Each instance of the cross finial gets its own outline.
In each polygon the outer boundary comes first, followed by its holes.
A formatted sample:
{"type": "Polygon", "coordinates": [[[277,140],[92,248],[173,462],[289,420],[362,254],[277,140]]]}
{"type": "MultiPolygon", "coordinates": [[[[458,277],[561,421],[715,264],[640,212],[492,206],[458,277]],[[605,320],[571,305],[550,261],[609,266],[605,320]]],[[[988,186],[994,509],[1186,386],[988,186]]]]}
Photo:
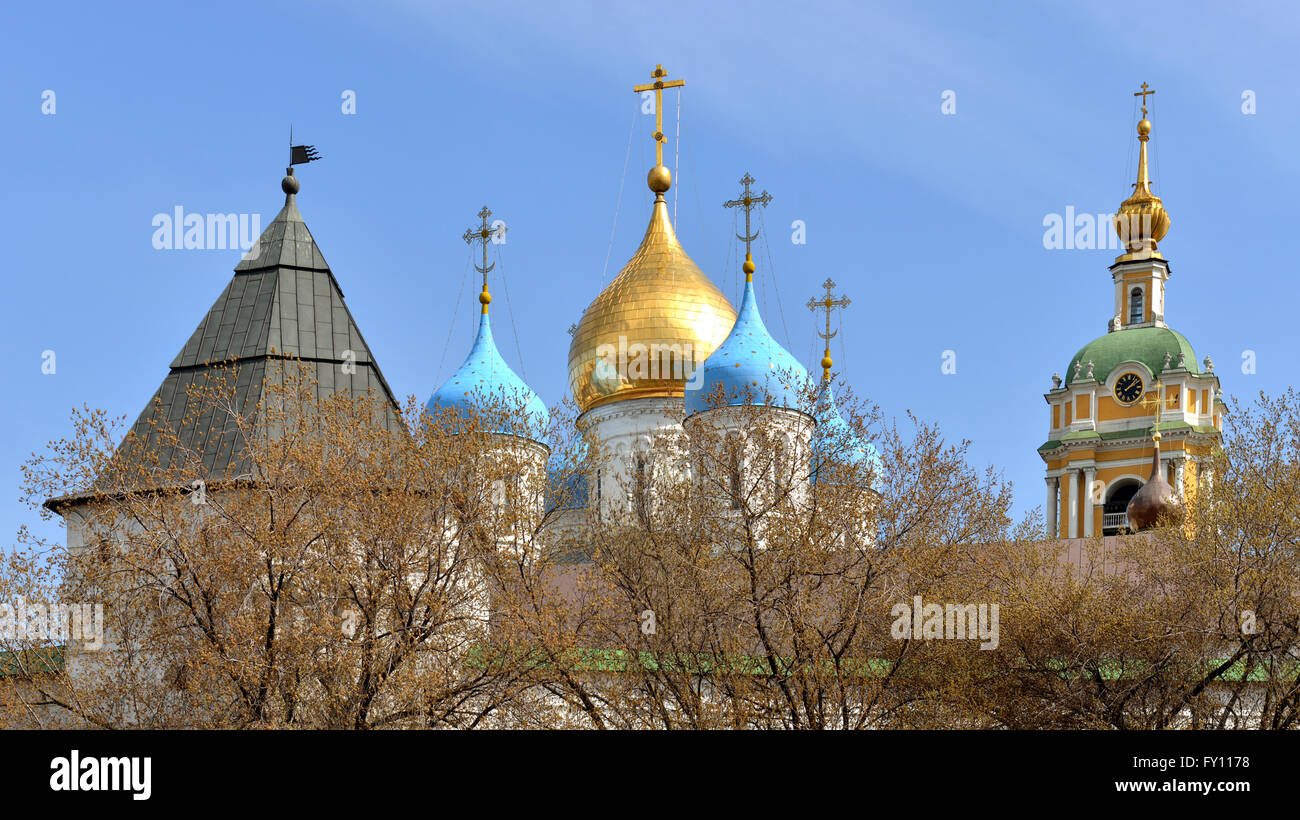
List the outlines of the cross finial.
{"type": "Polygon", "coordinates": [[[826,341],[824,356],[821,362],[823,369],[823,382],[829,382],[833,361],[830,355],[829,340],[839,332],[831,330],[831,319],[833,311],[837,308],[847,308],[850,304],[850,299],[846,296],[836,297],[833,292],[837,284],[829,277],[823,284],[826,293],[820,298],[811,297],[806,306],[813,311],[820,309],[825,311],[825,333],[818,331],[818,335],[826,341]]]}
{"type": "Polygon", "coordinates": [[[1154,380],[1152,395],[1150,398],[1143,398],[1140,404],[1144,412],[1150,409],[1155,409],[1152,428],[1155,440],[1159,442],[1159,433],[1158,428],[1160,421],[1160,415],[1164,408],[1165,400],[1164,387],[1158,376],[1154,380]]]}
{"type": "Polygon", "coordinates": [[[751,282],[755,266],[752,260],[751,243],[759,234],[751,229],[751,214],[755,206],[765,207],[773,199],[765,189],[761,195],[756,196],[752,193],[751,186],[755,181],[750,174],[746,173],[740,181],[743,186],[743,194],[741,198],[724,202],[722,207],[731,208],[742,207],[745,215],[745,231],[744,235],[737,234],[737,238],[744,242],[746,247],[746,260],[743,267],[747,282],[751,282]]]}
{"type": "Polygon", "coordinates": [[[663,147],[666,140],[663,131],[662,108],[662,91],[666,88],[679,88],[685,85],[684,79],[668,81],[664,79],[668,73],[660,63],[652,73],[653,83],[634,86],[634,92],[639,93],[654,91],[655,99],[656,130],[653,136],[656,143],[656,166],[652,169],[648,180],[650,188],[659,197],[671,187],[671,175],[663,164],[663,147]]]}
{"type": "Polygon", "coordinates": [[[1147,96],[1156,93],[1154,90],[1150,90],[1148,85],[1145,81],[1141,86],[1142,90],[1139,92],[1135,92],[1133,96],[1142,96],[1142,114],[1144,120],[1147,116],[1147,96]]]}
{"type": "Polygon", "coordinates": [[[462,238],[469,244],[476,242],[481,243],[482,253],[482,265],[475,263],[475,269],[482,274],[482,289],[479,299],[482,305],[482,312],[486,315],[491,299],[488,284],[488,273],[495,268],[495,263],[489,263],[489,254],[488,247],[489,243],[497,243],[504,237],[506,230],[504,223],[489,225],[488,219],[492,216],[492,212],[485,206],[477,214],[481,221],[481,225],[477,228],[467,229],[462,238]]]}

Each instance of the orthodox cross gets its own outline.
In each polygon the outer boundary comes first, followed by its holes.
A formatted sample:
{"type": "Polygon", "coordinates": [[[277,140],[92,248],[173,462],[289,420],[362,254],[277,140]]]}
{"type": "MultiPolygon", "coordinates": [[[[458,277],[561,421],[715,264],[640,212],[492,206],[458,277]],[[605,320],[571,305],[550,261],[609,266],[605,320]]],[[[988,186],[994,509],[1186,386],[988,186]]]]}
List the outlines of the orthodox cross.
{"type": "Polygon", "coordinates": [[[1142,91],[1138,92],[1135,92],[1133,96],[1142,96],[1142,113],[1144,120],[1148,114],[1146,104],[1148,95],[1156,93],[1154,90],[1149,90],[1149,85],[1145,82],[1141,85],[1142,91]]]}
{"type": "MultiPolygon", "coordinates": [[[[1153,385],[1154,388],[1152,397],[1143,399],[1140,404],[1144,411],[1151,409],[1155,409],[1152,428],[1154,435],[1159,436],[1158,427],[1160,421],[1160,417],[1165,402],[1164,391],[1164,386],[1157,376],[1153,385]]],[[[1159,437],[1154,440],[1158,441],[1159,437]]]]}
{"type": "Polygon", "coordinates": [[[481,225],[477,228],[467,229],[462,238],[469,244],[480,241],[482,248],[482,265],[475,263],[475,269],[483,275],[483,288],[487,290],[487,274],[495,268],[495,263],[488,264],[488,244],[493,241],[496,236],[505,234],[506,229],[503,225],[494,229],[488,222],[488,218],[493,214],[485,205],[476,215],[481,219],[481,225]]]}
{"type": "Polygon", "coordinates": [[[1157,376],[1152,386],[1154,395],[1150,398],[1144,398],[1140,403],[1142,408],[1146,410],[1163,405],[1164,401],[1163,394],[1164,392],[1162,383],[1157,376]]]}
{"type": "Polygon", "coordinates": [[[495,268],[495,263],[489,263],[489,255],[488,246],[490,242],[494,242],[496,236],[504,236],[506,229],[504,225],[494,228],[489,225],[488,220],[492,213],[485,205],[477,214],[481,221],[481,225],[477,228],[467,229],[462,238],[471,245],[476,241],[481,244],[482,252],[482,265],[475,263],[475,269],[483,276],[480,298],[484,313],[488,313],[488,305],[491,300],[488,285],[488,273],[495,268]]]}
{"type": "Polygon", "coordinates": [[[649,84],[634,86],[634,92],[639,93],[653,90],[655,94],[656,131],[653,136],[656,142],[656,150],[657,166],[663,166],[663,146],[666,140],[663,133],[662,110],[662,91],[666,88],[683,87],[685,83],[684,79],[668,81],[663,79],[668,73],[661,65],[657,65],[652,73],[653,83],[649,84]]]}
{"type": "Polygon", "coordinates": [[[823,381],[829,381],[831,367],[833,363],[830,354],[829,340],[839,332],[831,330],[831,320],[833,311],[837,308],[844,309],[850,305],[850,299],[845,296],[836,297],[833,292],[836,285],[829,277],[823,284],[825,295],[820,299],[813,297],[808,301],[807,306],[811,311],[824,310],[826,315],[825,333],[819,331],[818,335],[826,341],[826,345],[822,362],[823,372],[823,381]]]}
{"type": "Polygon", "coordinates": [[[723,202],[723,207],[730,208],[743,207],[745,218],[745,231],[744,235],[737,234],[737,238],[744,242],[746,246],[746,261],[744,267],[746,275],[746,281],[751,281],[754,268],[751,252],[751,244],[759,234],[751,229],[751,214],[755,206],[765,207],[772,199],[771,195],[764,190],[761,195],[755,196],[750,189],[755,180],[747,172],[740,181],[744,187],[743,196],[739,199],[723,202]]]}

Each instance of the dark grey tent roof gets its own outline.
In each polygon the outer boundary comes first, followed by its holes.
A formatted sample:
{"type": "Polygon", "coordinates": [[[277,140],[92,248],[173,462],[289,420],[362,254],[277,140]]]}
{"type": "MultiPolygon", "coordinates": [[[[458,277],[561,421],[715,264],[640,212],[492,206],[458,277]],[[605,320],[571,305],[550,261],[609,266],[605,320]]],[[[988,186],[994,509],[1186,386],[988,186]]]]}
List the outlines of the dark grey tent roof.
{"type": "MultiPolygon", "coordinates": [[[[247,473],[237,457],[241,448],[232,425],[215,418],[212,409],[200,414],[189,412],[188,387],[203,383],[220,368],[236,368],[236,403],[241,415],[254,411],[262,397],[264,376],[278,372],[274,363],[293,358],[314,367],[321,395],[345,390],[362,395],[371,389],[386,401],[385,424],[391,429],[400,424],[398,404],[343,299],[342,291],[301,216],[293,193],[286,193],[285,205],[236,267],[234,275],[170,365],[170,371],[132,428],[143,439],[156,434],[152,420],[177,434],[182,452],[163,454],[162,468],[198,453],[210,479],[231,478],[247,473]]],[[[286,190],[298,188],[287,179],[286,190]]]]}

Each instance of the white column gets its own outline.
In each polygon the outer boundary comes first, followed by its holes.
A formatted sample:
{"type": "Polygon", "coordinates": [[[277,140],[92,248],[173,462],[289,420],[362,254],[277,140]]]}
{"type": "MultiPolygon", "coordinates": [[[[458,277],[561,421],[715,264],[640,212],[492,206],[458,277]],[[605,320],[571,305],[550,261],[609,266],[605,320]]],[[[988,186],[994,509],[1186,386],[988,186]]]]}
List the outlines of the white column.
{"type": "Polygon", "coordinates": [[[1083,533],[1084,537],[1093,537],[1094,531],[1093,483],[1095,479],[1096,471],[1095,467],[1084,468],[1084,512],[1083,533]]]}
{"type": "Polygon", "coordinates": [[[1068,484],[1069,488],[1068,497],[1069,510],[1068,517],[1068,538],[1078,538],[1078,507],[1080,476],[1080,470],[1070,470],[1068,484]]]}
{"type": "Polygon", "coordinates": [[[1059,477],[1047,477],[1045,481],[1047,486],[1047,494],[1045,510],[1046,522],[1046,531],[1048,539],[1055,539],[1059,537],[1057,513],[1059,504],[1059,477]]]}
{"type": "Polygon", "coordinates": [[[1175,483],[1174,488],[1179,497],[1183,497],[1184,489],[1185,467],[1186,458],[1180,458],[1175,461],[1175,483]]]}

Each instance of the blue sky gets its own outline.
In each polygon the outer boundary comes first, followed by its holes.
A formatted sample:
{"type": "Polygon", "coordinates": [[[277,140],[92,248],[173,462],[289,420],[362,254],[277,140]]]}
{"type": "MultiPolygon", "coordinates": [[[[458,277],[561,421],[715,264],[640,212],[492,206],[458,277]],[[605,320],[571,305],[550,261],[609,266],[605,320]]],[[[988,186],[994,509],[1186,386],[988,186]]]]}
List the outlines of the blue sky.
{"type": "Polygon", "coordinates": [[[772,265],[760,256],[759,295],[770,329],[811,368],[820,356],[814,317],[803,305],[829,275],[853,301],[832,353],[855,390],[900,418],[908,409],[971,441],[974,461],[993,464],[1015,483],[1019,513],[1043,503],[1041,444],[1049,422],[1042,394],[1084,343],[1105,332],[1113,296],[1108,270],[1115,250],[1045,250],[1043,217],[1056,212],[1111,213],[1129,192],[1135,165],[1136,86],[1150,82],[1154,187],[1174,220],[1162,248],[1173,267],[1165,319],[1216,361],[1226,394],[1247,398],[1297,382],[1292,196],[1300,169],[1296,9],[1252,3],[842,3],[370,3],[10,4],[0,15],[0,150],[6,161],[0,210],[6,243],[0,466],[0,527],[9,532],[32,517],[17,501],[20,463],[69,428],[69,410],[84,403],[134,420],[165,374],[169,363],[231,276],[239,251],[154,249],[152,218],[160,212],[259,213],[264,226],[279,209],[288,125],[325,158],[300,170],[300,207],[394,391],[425,398],[469,350],[476,308],[472,276],[457,307],[469,251],[459,237],[485,202],[510,226],[494,314],[503,355],[550,404],[566,393],[567,329],[605,282],[633,252],[648,218],[652,122],[631,90],[659,63],[682,78],[680,159],[674,160],[675,95],[665,109],[680,238],[697,263],[738,302],[731,213],[721,208],[747,170],[775,197],[765,214],[772,265]],[[790,242],[793,220],[807,224],[807,244],[790,242]],[[42,374],[42,351],[55,350],[57,372],[42,374]],[[356,92],[356,114],[341,113],[343,91],[356,92]],[[1255,351],[1257,373],[1240,372],[1244,350],[1255,351]],[[941,373],[943,351],[955,351],[957,373],[941,373]],[[944,91],[955,91],[956,114],[940,113],[944,91]],[[55,114],[41,113],[44,90],[55,91],[55,114]],[[1256,114],[1242,113],[1243,91],[1255,92],[1256,114]],[[618,192],[633,128],[621,206],[618,192]]]}

